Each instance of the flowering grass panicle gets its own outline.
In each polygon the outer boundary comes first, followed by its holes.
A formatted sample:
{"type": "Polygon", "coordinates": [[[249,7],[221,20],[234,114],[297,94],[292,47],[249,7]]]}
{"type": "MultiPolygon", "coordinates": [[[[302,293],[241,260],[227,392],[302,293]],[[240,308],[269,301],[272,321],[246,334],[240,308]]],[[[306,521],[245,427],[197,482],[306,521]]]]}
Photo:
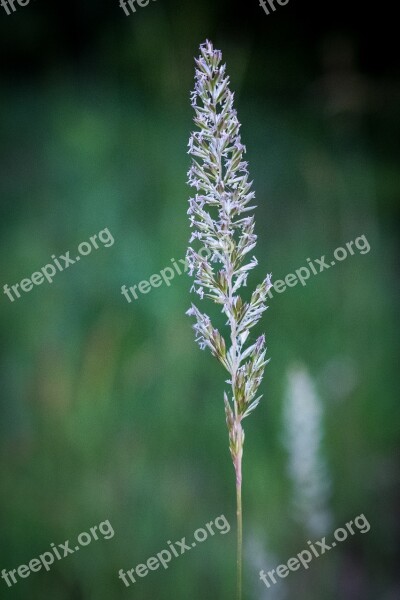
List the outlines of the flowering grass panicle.
{"type": "Polygon", "coordinates": [[[200,348],[208,347],[229,373],[230,394],[224,393],[225,412],[229,434],[230,450],[236,474],[238,513],[238,598],[241,593],[241,505],[242,459],[244,436],[242,422],[257,406],[261,397],[258,392],[267,362],[264,334],[250,341],[250,330],[257,324],[266,308],[266,297],[271,284],[269,274],[256,288],[247,302],[238,293],[246,285],[249,272],[257,266],[257,259],[250,255],[256,244],[254,215],[250,214],[255,207],[252,203],[255,195],[249,180],[248,164],[243,159],[246,149],[239,134],[240,126],[233,104],[234,96],[229,87],[229,78],[226,74],[226,65],[221,64],[222,54],[208,40],[200,46],[201,55],[196,61],[195,87],[191,97],[195,115],[194,121],[199,130],[192,133],[188,144],[192,162],[188,175],[188,183],[198,191],[189,201],[189,220],[193,231],[189,242],[204,246],[208,251],[208,257],[204,257],[190,245],[186,256],[190,275],[194,277],[193,291],[202,299],[206,297],[219,304],[227,320],[227,332],[220,333],[213,325],[209,316],[200,311],[194,303],[186,313],[195,317],[194,329],[200,348]]]}

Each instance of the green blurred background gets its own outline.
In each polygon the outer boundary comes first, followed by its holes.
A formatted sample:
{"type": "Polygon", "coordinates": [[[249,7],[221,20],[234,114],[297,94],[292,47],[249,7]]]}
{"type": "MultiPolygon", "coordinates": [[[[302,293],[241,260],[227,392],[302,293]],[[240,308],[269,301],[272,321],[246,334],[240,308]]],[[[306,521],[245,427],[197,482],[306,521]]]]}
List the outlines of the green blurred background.
{"type": "Polygon", "coordinates": [[[257,2],[158,0],[127,18],[116,0],[58,3],[35,0],[8,17],[0,6],[1,88],[1,286],[15,284],[106,227],[116,240],[111,248],[102,248],[12,303],[1,295],[1,532],[0,569],[14,569],[49,549],[108,519],[116,533],[112,539],[98,541],[9,588],[0,579],[0,598],[70,600],[232,598],[235,592],[234,474],[229,454],[222,397],[226,375],[211,356],[197,347],[186,311],[191,300],[189,278],[183,275],[129,304],[121,294],[121,286],[137,284],[185,255],[189,231],[187,217],[187,141],[193,126],[189,97],[199,43],[210,37],[228,65],[257,199],[256,224],[258,265],[252,284],[271,271],[276,280],[364,234],[370,243],[370,253],[350,255],[345,261],[272,299],[259,331],[266,331],[270,361],[262,387],[264,400],[246,424],[244,467],[245,599],[397,600],[400,596],[400,542],[399,412],[397,377],[398,340],[395,301],[398,289],[397,230],[400,183],[397,177],[400,91],[394,18],[386,8],[368,14],[344,4],[291,1],[267,17],[257,2]],[[269,570],[363,512],[369,521],[370,533],[358,534],[269,590],[259,580],[259,569],[269,570]],[[118,578],[118,569],[128,570],[166,547],[167,540],[179,540],[223,513],[233,527],[228,535],[218,535],[127,589],[118,578]],[[318,499],[311,492],[300,515],[297,483],[290,466],[294,449],[293,430],[315,470],[310,474],[318,499]],[[308,521],[320,508],[327,515],[325,531],[317,535],[308,521]],[[290,375],[296,364],[309,383],[311,399],[290,375]]]}

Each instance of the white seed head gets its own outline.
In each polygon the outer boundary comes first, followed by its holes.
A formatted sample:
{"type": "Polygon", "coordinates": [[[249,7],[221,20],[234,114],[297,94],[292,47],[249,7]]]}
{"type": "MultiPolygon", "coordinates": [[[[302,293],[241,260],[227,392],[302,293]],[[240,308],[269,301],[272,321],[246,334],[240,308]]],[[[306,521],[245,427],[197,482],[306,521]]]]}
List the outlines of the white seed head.
{"type": "Polygon", "coordinates": [[[208,258],[203,258],[195,248],[189,245],[186,256],[189,274],[195,279],[192,289],[202,300],[205,296],[221,306],[222,313],[226,314],[229,331],[226,338],[213,326],[209,317],[192,304],[187,314],[195,317],[196,340],[202,348],[208,347],[231,375],[232,401],[225,394],[225,406],[233,460],[240,454],[243,441],[243,431],[240,422],[255,409],[261,397],[257,393],[267,363],[264,334],[254,341],[249,340],[250,329],[257,324],[266,308],[266,297],[271,284],[269,275],[257,286],[247,303],[239,295],[240,289],[246,287],[249,272],[257,266],[257,259],[253,256],[249,259],[247,255],[255,248],[257,237],[254,232],[254,216],[247,214],[255,208],[252,204],[255,195],[249,180],[248,164],[243,158],[247,148],[241,143],[240,126],[233,104],[234,96],[229,87],[229,78],[219,50],[215,50],[211,42],[207,41],[200,46],[200,57],[196,59],[195,88],[191,95],[191,103],[195,111],[194,122],[197,128],[190,136],[188,146],[192,161],[188,174],[188,182],[197,192],[189,201],[188,215],[192,233],[188,244],[196,243],[208,249],[208,258]]]}

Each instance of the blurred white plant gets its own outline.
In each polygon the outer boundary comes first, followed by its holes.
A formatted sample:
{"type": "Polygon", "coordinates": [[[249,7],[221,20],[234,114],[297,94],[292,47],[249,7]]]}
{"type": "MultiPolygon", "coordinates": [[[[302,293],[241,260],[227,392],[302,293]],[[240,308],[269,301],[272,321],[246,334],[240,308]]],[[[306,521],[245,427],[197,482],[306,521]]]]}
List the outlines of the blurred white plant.
{"type": "Polygon", "coordinates": [[[268,539],[264,533],[262,538],[255,527],[249,534],[245,547],[245,556],[248,567],[251,574],[254,585],[250,592],[249,596],[255,600],[286,600],[288,596],[287,591],[287,586],[283,580],[279,582],[279,585],[272,585],[268,590],[262,582],[261,584],[259,575],[261,571],[270,565],[273,567],[279,563],[279,559],[270,550],[268,546],[268,539]]]}
{"type": "Polygon", "coordinates": [[[323,409],[312,379],[306,368],[302,365],[294,365],[288,372],[288,380],[283,415],[284,442],[289,454],[289,463],[288,468],[293,486],[293,505],[296,519],[303,524],[310,535],[321,535],[331,528],[332,518],[329,507],[330,489],[331,485],[328,468],[322,451],[323,429],[323,409]]]}
{"type": "Polygon", "coordinates": [[[271,284],[269,275],[256,288],[248,302],[243,301],[238,291],[246,285],[249,272],[258,264],[255,256],[248,260],[247,255],[256,245],[254,216],[247,216],[255,207],[249,205],[255,196],[243,156],[246,150],[239,135],[240,124],[233,106],[234,95],[230,90],[225,65],[221,64],[222,54],[208,40],[200,46],[201,56],[196,60],[195,89],[192,94],[192,105],[196,113],[194,121],[198,129],[190,136],[188,153],[192,156],[192,165],[188,173],[189,182],[199,193],[189,200],[189,220],[193,231],[189,243],[201,244],[210,252],[207,258],[190,246],[187,252],[189,274],[194,277],[193,289],[201,298],[208,297],[221,306],[222,312],[227,318],[227,332],[222,334],[212,325],[210,317],[193,304],[187,313],[195,318],[196,340],[202,349],[208,347],[229,373],[230,395],[224,394],[226,419],[229,433],[230,450],[236,474],[238,546],[237,550],[238,598],[241,598],[242,540],[242,510],[241,506],[242,460],[244,436],[242,422],[257,406],[261,397],[257,392],[263,377],[266,360],[265,335],[250,340],[250,329],[257,324],[266,308],[265,301],[271,284]]]}

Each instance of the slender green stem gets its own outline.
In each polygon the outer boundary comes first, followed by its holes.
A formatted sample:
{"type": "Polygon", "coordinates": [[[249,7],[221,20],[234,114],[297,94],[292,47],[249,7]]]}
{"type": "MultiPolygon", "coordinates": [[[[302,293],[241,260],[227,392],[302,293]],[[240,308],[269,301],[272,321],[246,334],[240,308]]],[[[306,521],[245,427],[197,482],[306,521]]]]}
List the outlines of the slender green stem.
{"type": "Polygon", "coordinates": [[[242,600],[242,548],[243,544],[242,523],[242,490],[241,457],[237,460],[236,469],[236,487],[237,509],[237,600],[242,600]]]}

